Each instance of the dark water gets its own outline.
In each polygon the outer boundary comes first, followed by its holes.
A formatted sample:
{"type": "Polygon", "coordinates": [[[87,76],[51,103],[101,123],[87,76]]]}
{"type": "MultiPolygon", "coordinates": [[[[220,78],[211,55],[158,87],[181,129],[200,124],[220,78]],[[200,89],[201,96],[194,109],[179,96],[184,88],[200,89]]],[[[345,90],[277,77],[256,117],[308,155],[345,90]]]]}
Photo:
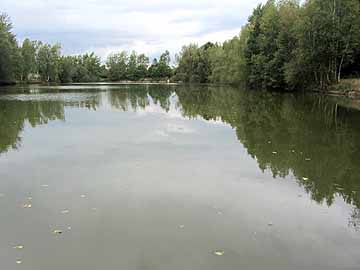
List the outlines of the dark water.
{"type": "Polygon", "coordinates": [[[0,269],[56,270],[71,269],[136,269],[140,270],[199,269],[286,269],[297,270],[360,269],[360,131],[360,112],[339,106],[336,101],[319,96],[287,95],[215,87],[151,86],[124,86],[79,86],[15,88],[2,89],[0,96],[0,269]]]}

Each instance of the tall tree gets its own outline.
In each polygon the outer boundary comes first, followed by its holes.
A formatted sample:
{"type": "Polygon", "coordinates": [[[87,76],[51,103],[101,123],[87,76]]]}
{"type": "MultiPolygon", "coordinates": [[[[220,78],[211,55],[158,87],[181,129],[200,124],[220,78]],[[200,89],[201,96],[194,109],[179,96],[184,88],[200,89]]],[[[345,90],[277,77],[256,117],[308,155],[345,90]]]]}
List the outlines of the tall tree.
{"type": "Polygon", "coordinates": [[[40,46],[38,52],[37,59],[39,71],[41,77],[44,82],[57,82],[59,79],[60,57],[60,53],[61,45],[59,44],[52,45],[48,44],[40,44],[40,46]]]}
{"type": "Polygon", "coordinates": [[[37,51],[36,45],[37,43],[26,38],[23,42],[21,49],[21,53],[23,62],[22,73],[22,80],[28,81],[27,80],[29,79],[29,75],[37,72],[36,57],[36,49],[37,51]]]}
{"type": "Polygon", "coordinates": [[[15,35],[12,32],[12,25],[9,16],[6,14],[0,14],[0,82],[8,82],[13,81],[20,78],[21,76],[22,61],[20,51],[18,47],[15,35]]]}
{"type": "Polygon", "coordinates": [[[111,54],[107,59],[106,64],[109,74],[109,79],[113,81],[123,80],[126,79],[126,75],[128,58],[127,54],[124,50],[123,52],[111,54]]]}

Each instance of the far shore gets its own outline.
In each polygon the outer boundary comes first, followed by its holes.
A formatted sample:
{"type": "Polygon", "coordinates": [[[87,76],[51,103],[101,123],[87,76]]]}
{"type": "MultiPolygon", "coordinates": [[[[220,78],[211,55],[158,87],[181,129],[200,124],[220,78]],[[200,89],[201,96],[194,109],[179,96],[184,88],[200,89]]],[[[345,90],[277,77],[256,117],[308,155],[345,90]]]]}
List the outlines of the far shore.
{"type": "MultiPolygon", "coordinates": [[[[148,80],[140,81],[129,81],[125,80],[123,81],[112,81],[90,82],[61,83],[52,83],[48,84],[42,82],[34,81],[26,83],[8,82],[0,81],[0,87],[12,86],[17,85],[39,85],[43,86],[50,85],[86,85],[92,86],[100,85],[98,86],[115,85],[215,85],[230,85],[226,84],[216,83],[218,84],[210,83],[195,83],[195,84],[180,82],[171,82],[166,80],[152,81],[148,80]]],[[[344,79],[341,83],[331,86],[328,90],[324,91],[317,90],[315,89],[307,92],[313,92],[329,96],[342,97],[351,100],[360,100],[360,79],[344,79]]],[[[357,109],[359,108],[357,103],[357,109]]]]}

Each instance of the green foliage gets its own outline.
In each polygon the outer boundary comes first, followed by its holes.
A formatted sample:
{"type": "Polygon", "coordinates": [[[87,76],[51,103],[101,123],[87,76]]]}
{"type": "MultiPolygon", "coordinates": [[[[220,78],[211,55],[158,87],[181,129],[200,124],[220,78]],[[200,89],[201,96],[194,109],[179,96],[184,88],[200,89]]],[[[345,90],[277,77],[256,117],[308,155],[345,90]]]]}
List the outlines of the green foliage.
{"type": "Polygon", "coordinates": [[[22,61],[23,61],[22,66],[22,77],[21,75],[22,80],[27,81],[29,80],[29,76],[34,73],[37,73],[36,57],[37,49],[37,42],[35,41],[30,41],[29,39],[25,39],[22,45],[21,49],[22,61]]]}
{"type": "Polygon", "coordinates": [[[194,44],[184,46],[177,59],[178,64],[175,79],[186,82],[193,82],[237,83],[245,82],[250,88],[266,89],[293,90],[299,88],[315,87],[323,89],[334,83],[338,83],[343,76],[359,76],[360,69],[360,1],[350,0],[308,0],[301,4],[299,0],[271,0],[255,8],[247,23],[242,29],[240,36],[236,37],[221,44],[217,44],[206,50],[194,44]]]}
{"type": "Polygon", "coordinates": [[[12,25],[9,17],[5,14],[0,14],[0,82],[10,82],[16,80],[21,74],[21,65],[22,61],[20,52],[17,43],[15,35],[12,32],[12,25]]]}
{"type": "Polygon", "coordinates": [[[209,42],[200,47],[194,43],[184,47],[176,58],[177,66],[174,71],[170,65],[170,54],[167,50],[149,66],[149,58],[143,54],[138,55],[134,50],[130,55],[125,51],[109,55],[105,65],[101,65],[101,59],[93,53],[75,56],[61,56],[59,44],[52,45],[26,39],[19,49],[8,15],[0,14],[0,81],[9,82],[17,80],[26,81],[30,79],[30,75],[39,74],[43,82],[88,82],[108,79],[112,81],[127,80],[135,81],[149,78],[159,80],[171,78],[176,81],[191,83],[224,83],[235,84],[246,83],[250,88],[263,89],[292,90],[317,87],[315,88],[326,89],[331,85],[338,83],[342,77],[355,77],[360,75],[360,0],[269,0],[264,4],[256,7],[239,35],[221,44],[213,44],[209,42]]]}
{"type": "Polygon", "coordinates": [[[148,75],[149,58],[144,54],[139,54],[141,55],[138,55],[137,59],[136,74],[136,78],[139,79],[143,79],[147,77],[148,75]]]}
{"type": "Polygon", "coordinates": [[[170,62],[171,60],[169,51],[165,51],[160,57],[159,61],[155,58],[149,68],[149,74],[152,79],[170,78],[172,75],[172,69],[170,66],[170,62]]]}
{"type": "Polygon", "coordinates": [[[235,37],[231,40],[227,41],[222,45],[217,45],[211,48],[209,55],[210,61],[210,73],[209,81],[216,83],[227,83],[236,84],[240,83],[245,80],[247,69],[244,58],[243,54],[243,50],[247,36],[247,29],[244,28],[239,37],[235,37]]]}
{"type": "Polygon", "coordinates": [[[128,58],[127,54],[124,50],[123,52],[110,54],[107,60],[106,65],[109,73],[108,74],[110,80],[115,81],[124,80],[126,79],[127,67],[128,58]]]}
{"type": "Polygon", "coordinates": [[[342,73],[344,67],[349,69],[346,73],[350,73],[353,60],[359,52],[360,34],[360,2],[351,0],[308,0],[301,6],[297,0],[283,0],[281,1],[268,1],[264,6],[260,5],[249,19],[250,36],[244,51],[249,73],[246,82],[253,88],[288,89],[303,88],[309,86],[314,86],[324,89],[330,85],[340,81],[342,73]]]}
{"type": "Polygon", "coordinates": [[[191,83],[205,83],[209,81],[210,71],[210,65],[209,52],[214,45],[213,43],[208,43],[199,48],[197,44],[192,44],[183,47],[181,52],[177,57],[178,66],[176,70],[175,80],[191,83]]]}
{"type": "Polygon", "coordinates": [[[41,76],[42,81],[47,82],[56,82],[59,80],[60,62],[60,53],[61,45],[59,44],[52,45],[48,44],[40,44],[38,51],[37,58],[38,67],[40,76],[41,76]]]}

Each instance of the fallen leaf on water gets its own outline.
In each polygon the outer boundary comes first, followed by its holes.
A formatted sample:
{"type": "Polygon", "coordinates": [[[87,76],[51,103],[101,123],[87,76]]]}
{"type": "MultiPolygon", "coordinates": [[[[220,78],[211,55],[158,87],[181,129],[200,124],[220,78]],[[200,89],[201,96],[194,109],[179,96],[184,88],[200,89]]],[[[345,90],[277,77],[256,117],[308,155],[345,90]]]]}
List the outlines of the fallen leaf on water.
{"type": "Polygon", "coordinates": [[[53,234],[61,234],[64,233],[60,230],[55,230],[54,229],[53,234]]]}
{"type": "Polygon", "coordinates": [[[25,247],[22,245],[16,245],[18,246],[14,246],[13,248],[19,250],[21,250],[25,247]]]}
{"type": "Polygon", "coordinates": [[[61,211],[61,214],[67,214],[71,211],[67,210],[69,209],[65,209],[61,211]]]}
{"type": "Polygon", "coordinates": [[[272,154],[274,154],[274,155],[278,153],[275,151],[273,151],[272,154]]]}
{"type": "Polygon", "coordinates": [[[32,208],[32,205],[30,204],[23,204],[23,208],[32,208]]]}
{"type": "Polygon", "coordinates": [[[16,261],[17,264],[21,264],[22,262],[22,260],[18,259],[16,261]]]}
{"type": "Polygon", "coordinates": [[[226,253],[225,252],[221,250],[216,250],[218,251],[214,251],[214,254],[217,256],[222,256],[226,253]]]}
{"type": "Polygon", "coordinates": [[[310,179],[306,177],[302,177],[302,178],[304,181],[308,181],[310,179]]]}

